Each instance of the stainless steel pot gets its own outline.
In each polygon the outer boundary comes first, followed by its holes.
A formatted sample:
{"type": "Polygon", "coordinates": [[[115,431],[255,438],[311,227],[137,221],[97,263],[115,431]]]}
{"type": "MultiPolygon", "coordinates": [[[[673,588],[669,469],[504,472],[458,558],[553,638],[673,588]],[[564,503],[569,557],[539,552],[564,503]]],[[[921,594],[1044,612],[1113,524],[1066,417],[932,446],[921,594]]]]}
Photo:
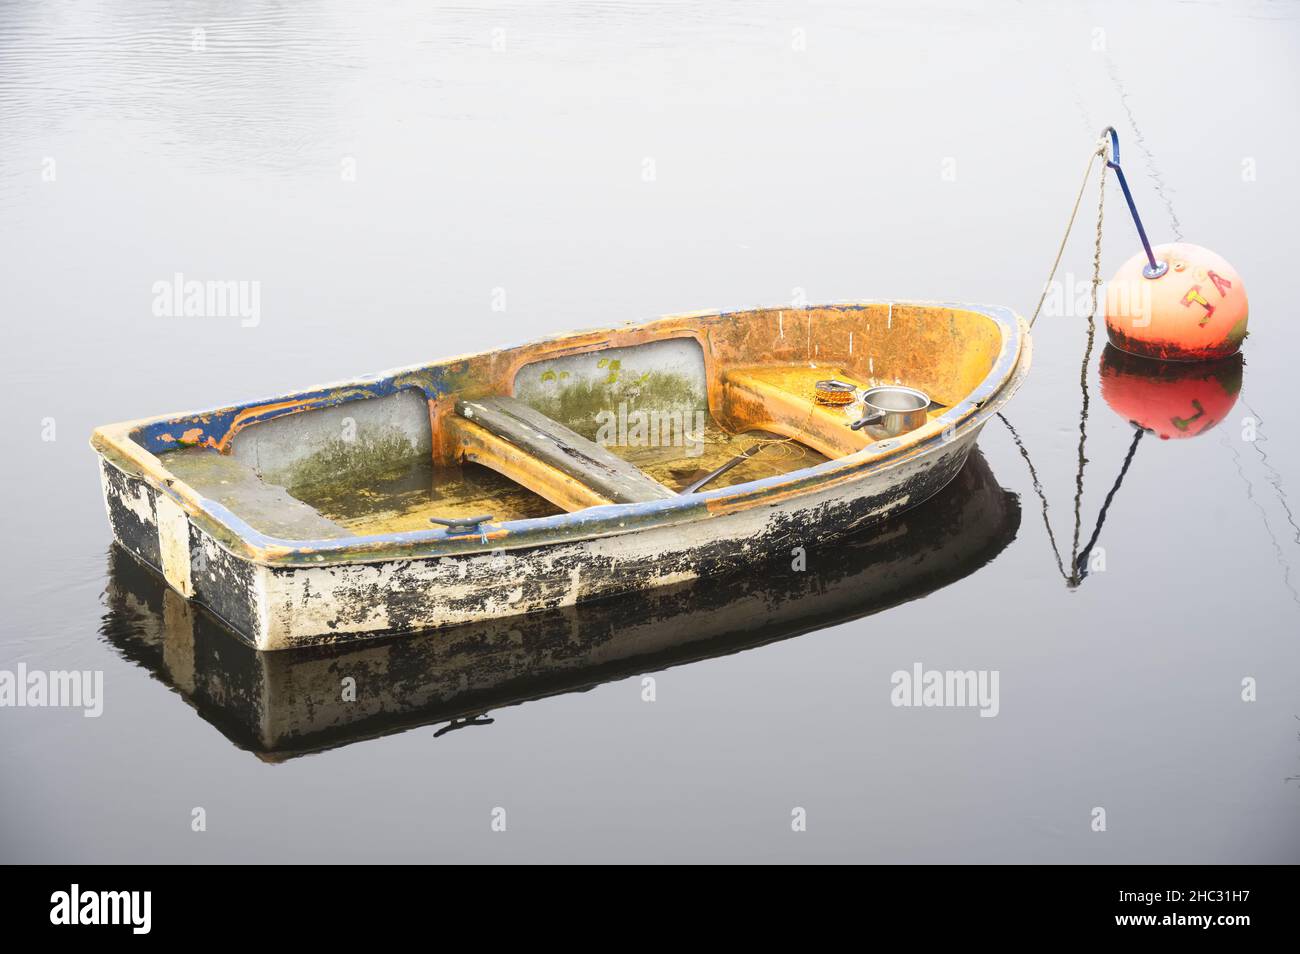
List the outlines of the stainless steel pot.
{"type": "Polygon", "coordinates": [[[873,425],[884,431],[887,436],[895,437],[920,427],[926,423],[928,417],[927,412],[931,404],[929,396],[916,389],[899,386],[877,386],[863,392],[864,415],[850,426],[856,431],[866,426],[873,425]]]}

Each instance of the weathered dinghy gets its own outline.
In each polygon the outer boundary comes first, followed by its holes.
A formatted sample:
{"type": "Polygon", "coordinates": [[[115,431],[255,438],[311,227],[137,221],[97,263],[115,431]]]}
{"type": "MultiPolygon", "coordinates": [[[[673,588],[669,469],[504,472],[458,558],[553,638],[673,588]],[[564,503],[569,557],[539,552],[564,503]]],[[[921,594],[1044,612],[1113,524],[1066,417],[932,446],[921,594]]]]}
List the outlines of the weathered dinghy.
{"type": "Polygon", "coordinates": [[[788,552],[794,565],[837,559],[832,539],[926,500],[958,473],[986,420],[1009,399],[1028,371],[1031,347],[1025,323],[1007,309],[953,304],[870,302],[806,308],[678,315],[641,325],[579,333],[204,412],[174,414],[100,427],[94,433],[110,522],[117,542],[259,649],[279,649],[433,628],[544,610],[743,568],[762,556],[788,552]]]}

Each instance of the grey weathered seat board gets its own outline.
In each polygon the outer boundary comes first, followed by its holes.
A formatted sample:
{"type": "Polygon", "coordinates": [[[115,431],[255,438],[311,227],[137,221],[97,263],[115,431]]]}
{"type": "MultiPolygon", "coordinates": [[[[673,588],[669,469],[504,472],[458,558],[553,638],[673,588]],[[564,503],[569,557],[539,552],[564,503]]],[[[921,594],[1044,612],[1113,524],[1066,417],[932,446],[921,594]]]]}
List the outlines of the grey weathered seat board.
{"type": "Polygon", "coordinates": [[[538,459],[575,479],[617,504],[677,498],[676,492],[654,480],[633,465],[516,399],[503,396],[458,401],[456,408],[459,414],[538,459]]]}
{"type": "Polygon", "coordinates": [[[221,504],[257,531],[272,536],[294,540],[338,539],[353,536],[351,532],[323,516],[320,512],[292,496],[282,487],[264,482],[254,470],[230,456],[205,448],[194,447],[167,453],[160,459],[170,472],[202,495],[221,504]]]}

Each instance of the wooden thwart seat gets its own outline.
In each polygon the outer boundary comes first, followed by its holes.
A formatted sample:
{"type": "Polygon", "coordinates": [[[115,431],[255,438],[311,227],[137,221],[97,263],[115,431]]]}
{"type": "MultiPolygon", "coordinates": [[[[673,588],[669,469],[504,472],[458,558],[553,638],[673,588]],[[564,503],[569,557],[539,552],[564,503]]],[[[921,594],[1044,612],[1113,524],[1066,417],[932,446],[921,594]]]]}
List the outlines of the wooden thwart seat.
{"type": "Polygon", "coordinates": [[[451,424],[465,457],[491,467],[568,510],[605,503],[632,503],[674,498],[678,495],[630,463],[514,398],[501,396],[459,400],[455,407],[460,420],[451,424]]]}
{"type": "MultiPolygon", "coordinates": [[[[728,422],[734,430],[761,428],[795,439],[830,458],[836,458],[860,451],[878,439],[870,428],[854,432],[848,425],[862,413],[862,407],[830,407],[816,404],[814,398],[816,382],[822,379],[841,380],[863,389],[890,382],[862,378],[847,369],[836,366],[777,365],[736,368],[725,371],[722,376],[722,402],[728,413],[728,422]]],[[[931,419],[945,413],[944,405],[932,405],[928,413],[931,419]]]]}
{"type": "Polygon", "coordinates": [[[869,445],[875,439],[864,431],[854,431],[849,426],[855,415],[850,408],[821,406],[814,402],[815,382],[821,379],[837,379],[861,387],[869,385],[841,367],[810,368],[805,365],[784,366],[739,368],[726,371],[722,377],[723,404],[728,410],[731,425],[736,428],[761,428],[798,440],[830,458],[836,458],[856,452],[869,445]]]}

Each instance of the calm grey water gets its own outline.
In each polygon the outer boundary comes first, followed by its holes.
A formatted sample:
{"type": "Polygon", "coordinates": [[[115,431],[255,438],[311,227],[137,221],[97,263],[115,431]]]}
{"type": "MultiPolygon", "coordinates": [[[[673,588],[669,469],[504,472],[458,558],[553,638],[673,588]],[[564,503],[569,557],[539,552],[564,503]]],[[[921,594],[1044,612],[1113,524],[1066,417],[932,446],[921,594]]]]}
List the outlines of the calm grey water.
{"type": "MultiPolygon", "coordinates": [[[[0,861],[711,860],[1295,862],[1300,859],[1300,536],[1300,442],[1296,441],[1294,249],[1300,6],[1277,2],[1136,4],[754,3],[287,4],[137,1],[91,5],[9,1],[0,8],[0,299],[5,321],[2,668],[103,670],[104,714],[95,720],[68,709],[0,709],[0,861]],[[342,740],[298,758],[257,758],[210,706],[189,703],[144,646],[152,596],[111,575],[109,538],[88,432],[100,423],[241,399],[581,327],[701,308],[886,297],[986,301],[1032,311],[1097,130],[1117,125],[1137,200],[1157,242],[1181,235],[1225,254],[1247,279],[1253,314],[1242,392],[1220,426],[1191,440],[1141,440],[1099,538],[1106,565],[1072,589],[1058,572],[1031,476],[1006,427],[992,423],[980,440],[991,480],[1019,498],[1019,514],[995,514],[992,556],[952,556],[982,524],[942,510],[909,526],[916,546],[890,552],[929,574],[919,590],[876,594],[841,621],[785,622],[784,636],[656,672],[657,701],[644,703],[639,670],[591,678],[596,687],[493,709],[494,723],[433,737],[441,722],[342,740]],[[892,707],[890,674],[913,667],[999,671],[1000,713],[892,707]],[[261,282],[261,320],[155,318],[152,285],[174,275],[261,282]],[[493,809],[507,809],[507,832],[491,831],[493,809]],[[807,831],[791,831],[792,809],[806,809],[807,831]]],[[[1071,549],[1085,318],[1050,314],[1036,325],[1034,374],[1006,414],[1032,456],[1057,542],[1071,549]]],[[[1081,525],[1085,542],[1135,433],[1100,397],[1093,353],[1081,525]]],[[[1110,273],[1137,248],[1112,179],[1103,272],[1110,273]]],[[[1089,197],[1058,277],[1089,280],[1093,197],[1089,197]]]]}

